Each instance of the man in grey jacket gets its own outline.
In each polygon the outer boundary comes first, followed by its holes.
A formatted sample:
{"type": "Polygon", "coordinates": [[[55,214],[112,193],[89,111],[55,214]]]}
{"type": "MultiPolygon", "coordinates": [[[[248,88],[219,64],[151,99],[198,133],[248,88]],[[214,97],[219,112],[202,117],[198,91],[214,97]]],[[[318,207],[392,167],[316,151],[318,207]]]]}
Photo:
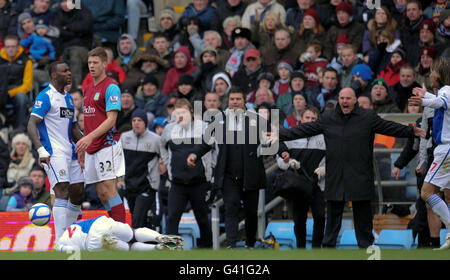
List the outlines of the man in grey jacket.
{"type": "Polygon", "coordinates": [[[156,197],[160,182],[159,166],[160,148],[160,136],[152,132],[147,129],[147,115],[145,111],[141,109],[134,110],[131,118],[132,126],[132,130],[123,133],[121,136],[126,165],[125,176],[125,196],[128,202],[132,216],[132,228],[147,227],[147,212],[151,209],[154,215],[158,216],[159,210],[156,197]]]}

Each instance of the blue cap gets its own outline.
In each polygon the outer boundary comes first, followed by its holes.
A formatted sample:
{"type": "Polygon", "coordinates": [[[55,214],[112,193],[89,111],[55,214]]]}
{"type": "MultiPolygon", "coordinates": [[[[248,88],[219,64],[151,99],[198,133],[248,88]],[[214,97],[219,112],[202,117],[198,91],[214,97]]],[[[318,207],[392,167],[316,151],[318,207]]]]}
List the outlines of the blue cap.
{"type": "Polygon", "coordinates": [[[360,77],[365,81],[368,82],[372,79],[373,73],[373,72],[368,65],[364,64],[357,64],[359,65],[355,65],[352,70],[352,75],[356,75],[360,77]]]}

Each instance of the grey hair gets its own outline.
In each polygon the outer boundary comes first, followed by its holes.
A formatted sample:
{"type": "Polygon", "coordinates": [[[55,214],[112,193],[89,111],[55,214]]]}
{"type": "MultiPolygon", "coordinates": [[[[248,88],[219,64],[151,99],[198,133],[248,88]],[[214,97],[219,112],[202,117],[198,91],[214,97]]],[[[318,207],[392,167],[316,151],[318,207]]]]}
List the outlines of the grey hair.
{"type": "Polygon", "coordinates": [[[237,25],[240,26],[241,24],[241,17],[237,15],[236,16],[232,16],[228,17],[225,19],[224,20],[222,25],[224,29],[226,28],[229,23],[233,21],[237,21],[237,25]]]}

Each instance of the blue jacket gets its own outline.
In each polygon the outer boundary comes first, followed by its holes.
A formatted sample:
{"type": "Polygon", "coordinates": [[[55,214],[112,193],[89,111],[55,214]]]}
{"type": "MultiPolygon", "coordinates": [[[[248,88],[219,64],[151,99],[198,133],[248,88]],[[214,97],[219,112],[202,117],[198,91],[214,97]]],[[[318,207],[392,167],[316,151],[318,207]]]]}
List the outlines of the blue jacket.
{"type": "Polygon", "coordinates": [[[197,11],[194,7],[192,3],[186,7],[186,8],[181,17],[185,17],[190,18],[195,17],[199,19],[202,25],[201,27],[200,27],[202,31],[209,30],[212,21],[214,16],[215,8],[209,5],[204,9],[200,11],[197,11]]]}
{"type": "Polygon", "coordinates": [[[166,112],[165,109],[165,105],[168,99],[167,95],[162,94],[158,89],[158,92],[152,97],[145,97],[143,92],[138,93],[136,96],[135,101],[136,107],[140,108],[146,111],[147,112],[151,112],[155,117],[165,116],[166,112]]]}
{"type": "Polygon", "coordinates": [[[55,54],[55,49],[52,44],[52,43],[43,37],[33,33],[28,37],[22,40],[21,40],[20,44],[25,48],[29,48],[32,56],[34,60],[39,61],[43,56],[48,55],[51,60],[55,60],[56,59],[55,54]]]}

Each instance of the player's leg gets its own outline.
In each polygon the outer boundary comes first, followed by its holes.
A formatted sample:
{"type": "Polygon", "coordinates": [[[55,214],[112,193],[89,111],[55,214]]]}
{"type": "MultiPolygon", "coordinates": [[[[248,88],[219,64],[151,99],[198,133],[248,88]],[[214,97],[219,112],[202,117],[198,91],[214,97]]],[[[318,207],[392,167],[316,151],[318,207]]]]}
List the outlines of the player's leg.
{"type": "Polygon", "coordinates": [[[83,203],[85,195],[84,176],[81,168],[77,160],[70,160],[69,176],[70,180],[70,184],[68,188],[69,192],[69,200],[67,206],[67,221],[69,225],[75,222],[81,213],[81,204],[83,203]]]}
{"type": "Polygon", "coordinates": [[[69,185],[69,199],[67,205],[67,219],[68,225],[69,225],[77,221],[78,216],[81,214],[81,205],[84,199],[85,192],[84,191],[84,183],[75,183],[77,184],[73,184],[69,185]]]}
{"type": "Polygon", "coordinates": [[[450,212],[448,207],[446,203],[439,197],[438,192],[438,187],[428,182],[424,182],[421,192],[421,196],[424,201],[426,201],[433,211],[446,226],[448,230],[450,227],[450,212]]]}
{"type": "Polygon", "coordinates": [[[125,223],[125,209],[121,198],[118,193],[117,188],[117,179],[104,180],[106,181],[97,182],[95,185],[99,198],[107,210],[110,217],[119,222],[125,223]]]}
{"type": "MultiPolygon", "coordinates": [[[[140,243],[144,244],[150,242],[161,244],[161,248],[168,249],[181,249],[184,244],[184,240],[182,237],[174,235],[163,235],[158,232],[148,228],[143,227],[134,230],[134,235],[136,243],[140,243]]],[[[134,246],[142,247],[141,245],[137,244],[134,246]]]]}
{"type": "Polygon", "coordinates": [[[55,232],[55,240],[58,240],[67,228],[67,211],[68,197],[69,193],[68,190],[69,182],[62,182],[57,184],[53,188],[55,195],[55,201],[52,209],[54,222],[55,232]]]}
{"type": "Polygon", "coordinates": [[[110,217],[117,221],[125,223],[125,209],[122,200],[117,191],[117,178],[123,176],[125,172],[125,164],[120,140],[117,144],[100,150],[93,154],[86,153],[85,158],[85,180],[86,184],[94,183],[100,200],[107,210],[110,217]]]}

